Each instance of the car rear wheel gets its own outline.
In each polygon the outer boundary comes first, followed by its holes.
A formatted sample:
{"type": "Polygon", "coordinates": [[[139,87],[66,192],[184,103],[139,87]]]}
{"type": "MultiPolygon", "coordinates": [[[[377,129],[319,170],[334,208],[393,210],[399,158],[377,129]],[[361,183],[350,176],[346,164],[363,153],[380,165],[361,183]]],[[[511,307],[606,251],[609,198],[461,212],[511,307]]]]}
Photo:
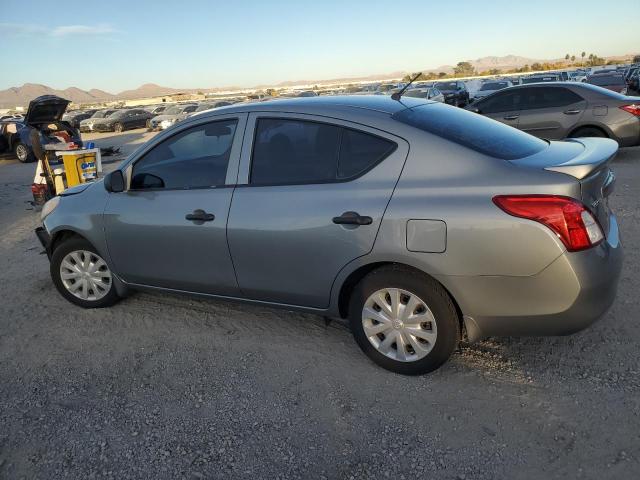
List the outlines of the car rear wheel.
{"type": "Polygon", "coordinates": [[[62,243],[54,250],[51,261],[50,272],[55,286],[62,296],[72,303],[85,308],[98,308],[110,306],[119,300],[114,283],[113,276],[106,262],[89,242],[81,238],[74,237],[67,240],[62,243]]]}
{"type": "Polygon", "coordinates": [[[114,131],[118,133],[122,133],[124,131],[124,127],[122,123],[116,123],[114,127],[114,131]]]}
{"type": "Polygon", "coordinates": [[[436,369],[446,362],[456,348],[460,335],[459,319],[451,298],[441,285],[431,278],[413,270],[397,266],[389,266],[375,270],[364,278],[355,288],[350,300],[349,317],[352,332],[358,345],[367,356],[383,368],[398,373],[410,375],[424,374],[436,369]]]}
{"type": "Polygon", "coordinates": [[[570,135],[570,138],[592,137],[596,137],[605,138],[607,137],[606,133],[598,128],[594,127],[583,127],[578,129],[570,135]]]}
{"type": "Polygon", "coordinates": [[[20,162],[24,163],[28,163],[34,161],[34,156],[32,151],[23,143],[19,142],[14,147],[14,153],[16,157],[20,162]]]}

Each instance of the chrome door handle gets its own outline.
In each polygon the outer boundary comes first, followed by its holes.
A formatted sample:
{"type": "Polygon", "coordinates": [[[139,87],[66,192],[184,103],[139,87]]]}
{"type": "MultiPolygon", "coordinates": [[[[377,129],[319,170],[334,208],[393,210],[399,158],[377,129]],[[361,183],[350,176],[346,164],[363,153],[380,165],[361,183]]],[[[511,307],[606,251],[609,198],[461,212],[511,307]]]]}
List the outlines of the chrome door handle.
{"type": "Polygon", "coordinates": [[[515,120],[519,118],[519,115],[512,115],[510,116],[504,116],[503,118],[506,120],[515,120]]]}
{"type": "Polygon", "coordinates": [[[581,113],[581,110],[578,110],[574,109],[572,110],[567,110],[563,112],[564,114],[569,115],[573,115],[581,113]]]}

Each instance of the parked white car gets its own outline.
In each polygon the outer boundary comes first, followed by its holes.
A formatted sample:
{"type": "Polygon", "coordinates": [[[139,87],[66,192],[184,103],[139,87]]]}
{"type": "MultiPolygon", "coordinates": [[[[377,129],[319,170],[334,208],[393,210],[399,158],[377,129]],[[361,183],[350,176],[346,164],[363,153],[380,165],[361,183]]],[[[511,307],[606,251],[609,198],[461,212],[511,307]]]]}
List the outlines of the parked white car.
{"type": "Polygon", "coordinates": [[[495,92],[503,89],[509,87],[513,86],[513,82],[506,80],[501,80],[499,81],[488,81],[482,84],[482,85],[473,95],[474,101],[485,97],[495,92]]]}

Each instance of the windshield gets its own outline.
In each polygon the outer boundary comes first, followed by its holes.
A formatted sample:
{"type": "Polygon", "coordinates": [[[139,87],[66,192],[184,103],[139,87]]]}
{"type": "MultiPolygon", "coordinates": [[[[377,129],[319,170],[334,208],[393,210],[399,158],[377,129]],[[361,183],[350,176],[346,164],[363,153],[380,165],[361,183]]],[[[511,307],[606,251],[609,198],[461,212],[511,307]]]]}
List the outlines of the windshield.
{"type": "Polygon", "coordinates": [[[604,85],[620,85],[625,84],[624,77],[620,75],[595,75],[597,76],[592,76],[588,78],[587,82],[591,84],[599,86],[604,85]]]}
{"type": "Polygon", "coordinates": [[[104,118],[114,112],[111,110],[103,110],[101,111],[97,111],[95,114],[94,112],[93,118],[104,118]]]}
{"type": "Polygon", "coordinates": [[[440,90],[455,90],[457,87],[457,83],[455,82],[437,82],[436,87],[440,90]]]}
{"type": "Polygon", "coordinates": [[[199,112],[207,110],[214,108],[214,106],[212,105],[200,105],[196,108],[195,112],[199,112]]]}
{"type": "Polygon", "coordinates": [[[488,82],[483,85],[480,89],[482,91],[493,90],[497,90],[505,88],[508,86],[508,82],[488,82]]]}
{"type": "Polygon", "coordinates": [[[183,108],[175,106],[165,110],[164,114],[167,115],[176,115],[181,113],[183,108]]]}
{"type": "Polygon", "coordinates": [[[548,145],[545,141],[509,126],[475,113],[437,103],[433,103],[403,110],[393,115],[394,119],[401,122],[489,156],[507,160],[512,160],[526,157],[541,151],[548,145]]]}
{"type": "Polygon", "coordinates": [[[126,114],[127,110],[117,110],[112,113],[108,115],[106,115],[110,118],[118,118],[122,117],[126,114]]]}

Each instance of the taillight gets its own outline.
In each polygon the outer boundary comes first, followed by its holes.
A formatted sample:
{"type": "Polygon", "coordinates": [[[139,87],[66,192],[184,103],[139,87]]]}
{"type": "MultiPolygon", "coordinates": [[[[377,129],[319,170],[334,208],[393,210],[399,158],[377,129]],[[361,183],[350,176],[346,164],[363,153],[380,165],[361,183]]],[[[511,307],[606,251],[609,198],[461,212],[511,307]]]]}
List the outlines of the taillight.
{"type": "Polygon", "coordinates": [[[500,208],[507,213],[514,216],[532,220],[543,224],[556,233],[569,251],[577,251],[587,249],[600,243],[604,237],[601,227],[591,213],[581,202],[569,197],[553,195],[502,195],[493,197],[493,202],[500,208]]]}
{"type": "Polygon", "coordinates": [[[44,193],[47,189],[47,185],[45,184],[39,184],[33,183],[31,186],[31,192],[34,194],[39,194],[44,193]]]}
{"type": "Polygon", "coordinates": [[[632,105],[628,105],[620,106],[619,108],[633,115],[638,116],[640,117],[640,105],[636,104],[630,104],[632,105]]]}

